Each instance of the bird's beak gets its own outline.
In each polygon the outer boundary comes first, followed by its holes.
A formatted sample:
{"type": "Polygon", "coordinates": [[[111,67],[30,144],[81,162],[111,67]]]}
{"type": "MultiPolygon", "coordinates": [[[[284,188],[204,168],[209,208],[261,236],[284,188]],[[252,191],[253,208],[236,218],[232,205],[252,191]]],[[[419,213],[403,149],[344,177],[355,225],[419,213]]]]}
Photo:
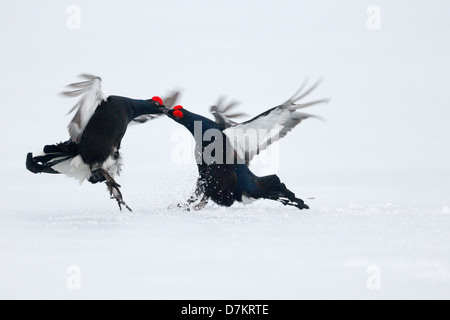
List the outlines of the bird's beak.
{"type": "Polygon", "coordinates": [[[164,106],[161,107],[161,112],[166,115],[168,115],[169,111],[169,109],[164,106]]]}

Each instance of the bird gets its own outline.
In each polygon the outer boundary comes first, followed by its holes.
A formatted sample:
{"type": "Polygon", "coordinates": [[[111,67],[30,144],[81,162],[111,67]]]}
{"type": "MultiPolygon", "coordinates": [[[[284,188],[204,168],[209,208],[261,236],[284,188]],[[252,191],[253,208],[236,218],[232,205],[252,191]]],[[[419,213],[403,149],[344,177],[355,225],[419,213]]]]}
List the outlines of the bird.
{"type": "Polygon", "coordinates": [[[285,102],[245,122],[239,123],[232,119],[242,116],[242,113],[232,114],[228,113],[238,104],[234,102],[224,106],[224,98],[220,99],[218,104],[212,106],[210,110],[214,117],[215,121],[192,112],[179,105],[164,111],[170,118],[189,130],[194,137],[196,143],[195,150],[195,156],[199,173],[194,194],[184,203],[178,206],[187,210],[202,210],[211,200],[220,206],[230,207],[236,202],[247,204],[259,199],[265,199],[277,201],[286,206],[292,206],[301,210],[310,208],[282,183],[277,175],[258,177],[250,170],[249,165],[252,159],[274,142],[286,136],[290,131],[304,120],[310,118],[322,119],[317,116],[297,111],[304,108],[324,103],[328,103],[330,99],[322,99],[303,103],[299,102],[319,86],[321,78],[310,87],[305,89],[309,81],[305,80],[297,92],[285,102]]]}
{"type": "Polygon", "coordinates": [[[80,97],[78,101],[68,114],[76,113],[68,126],[69,137],[67,141],[45,146],[41,154],[34,156],[31,152],[26,155],[26,168],[33,173],[63,174],[76,179],[81,183],[86,180],[93,184],[105,182],[111,198],[116,200],[121,211],[123,206],[132,211],[123,199],[121,187],[114,179],[122,170],[122,157],[120,152],[121,142],[130,123],[143,123],[163,115],[162,110],[168,106],[173,107],[179,94],[175,91],[165,100],[168,105],[164,106],[163,99],[158,96],[145,100],[133,99],[121,96],[107,95],[102,89],[102,81],[100,77],[89,74],[80,74],[81,81],[66,86],[67,90],[60,93],[65,97],[80,97]]]}

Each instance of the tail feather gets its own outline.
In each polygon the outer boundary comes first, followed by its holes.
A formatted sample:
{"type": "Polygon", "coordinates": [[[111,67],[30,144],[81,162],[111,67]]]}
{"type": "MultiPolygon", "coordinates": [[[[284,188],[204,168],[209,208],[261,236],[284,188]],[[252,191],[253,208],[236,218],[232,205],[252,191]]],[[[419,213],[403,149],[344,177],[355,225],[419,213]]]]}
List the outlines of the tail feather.
{"type": "Polygon", "coordinates": [[[40,161],[34,158],[32,153],[28,153],[27,155],[26,162],[26,168],[31,172],[36,174],[40,173],[59,174],[56,170],[52,169],[50,165],[39,163],[40,161]]]}
{"type": "Polygon", "coordinates": [[[275,175],[263,177],[258,178],[258,188],[260,192],[262,198],[278,201],[285,205],[294,206],[301,210],[304,209],[309,209],[309,206],[305,204],[302,199],[296,198],[295,194],[288,189],[285,184],[280,181],[279,177],[275,175]]]}
{"type": "Polygon", "coordinates": [[[42,155],[35,156],[31,153],[27,153],[26,164],[26,168],[31,172],[36,174],[38,173],[42,173],[59,174],[64,172],[59,171],[54,167],[77,156],[78,152],[77,145],[70,140],[65,142],[52,145],[48,145],[44,147],[42,155]]]}
{"type": "Polygon", "coordinates": [[[54,154],[44,154],[46,155],[42,155],[33,157],[33,160],[38,163],[44,164],[50,167],[65,161],[73,157],[74,156],[61,156],[54,154]]]}

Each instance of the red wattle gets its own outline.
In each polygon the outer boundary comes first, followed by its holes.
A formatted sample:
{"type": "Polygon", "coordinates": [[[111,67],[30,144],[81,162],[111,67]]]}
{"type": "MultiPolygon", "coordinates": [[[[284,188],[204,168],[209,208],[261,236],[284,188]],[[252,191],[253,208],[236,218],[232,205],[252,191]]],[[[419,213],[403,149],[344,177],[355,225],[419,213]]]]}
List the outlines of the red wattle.
{"type": "Polygon", "coordinates": [[[162,99],[160,97],[156,96],[155,96],[151,99],[156,102],[157,102],[161,105],[162,105],[164,104],[162,99]]]}
{"type": "Polygon", "coordinates": [[[183,112],[179,110],[175,110],[173,113],[174,116],[178,118],[183,118],[184,114],[183,116],[183,112]]]}

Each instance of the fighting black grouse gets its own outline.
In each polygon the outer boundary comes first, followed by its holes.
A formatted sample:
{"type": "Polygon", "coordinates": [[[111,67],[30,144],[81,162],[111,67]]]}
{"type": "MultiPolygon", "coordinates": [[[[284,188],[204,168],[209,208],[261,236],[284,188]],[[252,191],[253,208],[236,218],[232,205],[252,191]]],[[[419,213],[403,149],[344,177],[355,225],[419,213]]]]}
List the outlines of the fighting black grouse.
{"type": "MultiPolygon", "coordinates": [[[[101,78],[92,75],[84,74],[80,76],[84,81],[68,85],[69,90],[61,93],[66,96],[73,97],[82,96],[69,113],[76,112],[68,127],[70,136],[70,140],[56,144],[44,146],[42,154],[34,156],[31,152],[27,155],[26,164],[27,169],[34,173],[64,174],[77,179],[81,182],[87,180],[92,183],[105,182],[111,197],[117,201],[120,209],[124,206],[131,211],[123,199],[119,184],[113,178],[120,173],[122,165],[121,155],[119,151],[122,139],[126,132],[128,125],[132,122],[142,123],[162,115],[162,110],[167,108],[163,105],[163,100],[156,96],[148,100],[137,100],[119,96],[108,96],[101,89],[101,78]]],[[[173,106],[179,93],[175,92],[166,101],[167,106],[173,106]]]]}
{"type": "Polygon", "coordinates": [[[216,122],[189,111],[180,106],[165,111],[169,117],[187,128],[193,134],[196,144],[195,154],[199,173],[196,189],[194,194],[183,207],[188,210],[194,205],[194,209],[198,210],[204,207],[210,199],[221,206],[230,206],[236,201],[246,203],[259,199],[266,199],[278,201],[285,205],[294,206],[300,209],[309,209],[309,207],[282,183],[277,175],[258,177],[249,170],[249,163],[254,157],[271,144],[283,137],[296,126],[306,118],[317,117],[306,113],[296,112],[300,109],[319,104],[328,102],[328,98],[305,103],[297,103],[311,92],[319,85],[320,80],[304,92],[307,82],[306,80],[301,87],[292,97],[282,104],[265,112],[251,120],[239,124],[230,119],[242,114],[227,115],[234,104],[225,107],[219,104],[210,108],[216,122]]]}

